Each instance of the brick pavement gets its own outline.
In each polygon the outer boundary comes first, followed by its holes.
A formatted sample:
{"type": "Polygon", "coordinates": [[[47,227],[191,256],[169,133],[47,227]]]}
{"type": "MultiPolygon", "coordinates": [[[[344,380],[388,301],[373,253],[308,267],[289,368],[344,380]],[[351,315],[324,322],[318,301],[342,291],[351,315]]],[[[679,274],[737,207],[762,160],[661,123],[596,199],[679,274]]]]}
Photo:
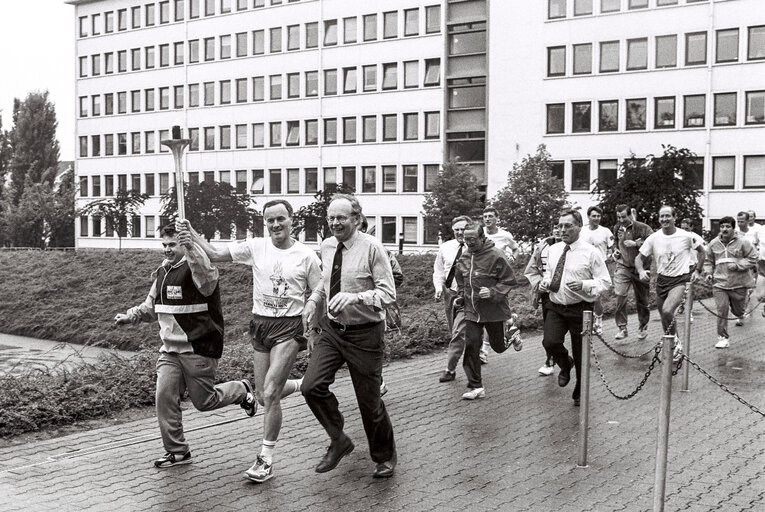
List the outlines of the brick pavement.
{"type": "MultiPolygon", "coordinates": [[[[437,381],[445,361],[442,353],[391,364],[384,372],[390,391],[385,400],[395,428],[400,463],[393,479],[378,481],[371,478],[373,468],[348,376],[341,375],[334,388],[346,417],[346,429],[357,447],[333,472],[320,475],[312,471],[328,444],[324,433],[299,395],[285,400],[283,431],[277,448],[274,479],[259,486],[242,477],[258,452],[262,431],[262,413],[250,420],[236,407],[212,413],[187,411],[185,425],[195,463],[165,470],[154,470],[150,461],[163,453],[155,421],[151,419],[0,449],[0,510],[117,511],[215,511],[262,510],[284,511],[431,510],[512,511],[535,510],[586,511],[651,510],[654,475],[659,367],[640,394],[628,401],[617,401],[607,393],[594,367],[592,374],[588,468],[577,468],[578,412],[570,397],[573,385],[560,390],[554,377],[538,377],[536,371],[544,358],[539,337],[527,339],[522,353],[493,354],[483,372],[487,398],[473,402],[459,400],[467,379],[459,372],[457,382],[442,384],[437,381]]],[[[666,496],[666,510],[711,511],[765,510],[765,420],[691,370],[690,393],[679,392],[679,375],[674,382],[666,496]]],[[[715,350],[714,318],[696,305],[691,357],[737,392],[763,409],[765,385],[765,320],[758,313],[743,327],[731,327],[731,349],[715,350]]],[[[621,394],[632,390],[647,367],[650,359],[622,360],[596,341],[596,351],[612,387],[621,394]]],[[[633,338],[617,345],[632,354],[646,348],[633,338]]],[[[649,340],[657,341],[661,331],[654,311],[649,340]]],[[[607,320],[605,339],[611,340],[617,329],[607,320]]]]}

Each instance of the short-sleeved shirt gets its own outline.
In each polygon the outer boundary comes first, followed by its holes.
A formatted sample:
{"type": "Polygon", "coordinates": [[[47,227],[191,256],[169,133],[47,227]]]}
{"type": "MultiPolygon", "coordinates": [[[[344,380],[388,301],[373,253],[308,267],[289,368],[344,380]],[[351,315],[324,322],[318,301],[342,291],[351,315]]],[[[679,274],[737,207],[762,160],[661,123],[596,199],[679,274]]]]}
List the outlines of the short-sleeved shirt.
{"type": "Polygon", "coordinates": [[[320,261],[314,251],[296,240],[289,249],[280,249],[274,246],[270,238],[255,238],[227,245],[234,262],[253,266],[253,314],[272,317],[297,316],[302,314],[305,303],[305,289],[314,289],[321,281],[320,261]]]}
{"type": "Polygon", "coordinates": [[[511,233],[502,229],[498,229],[497,233],[489,234],[486,230],[485,233],[486,237],[494,242],[495,246],[503,251],[508,257],[512,257],[512,251],[516,250],[518,246],[511,233]]]}
{"type": "Polygon", "coordinates": [[[588,226],[583,227],[580,232],[580,238],[581,240],[590,244],[599,249],[604,259],[606,259],[608,254],[608,248],[613,247],[614,239],[612,231],[600,224],[594,231],[588,226]]]}
{"type": "Polygon", "coordinates": [[[691,265],[696,264],[692,254],[703,240],[697,235],[677,227],[675,232],[671,235],[666,235],[660,230],[650,235],[639,249],[640,254],[646,257],[653,256],[657,263],[658,274],[668,277],[676,277],[689,273],[691,265]]]}

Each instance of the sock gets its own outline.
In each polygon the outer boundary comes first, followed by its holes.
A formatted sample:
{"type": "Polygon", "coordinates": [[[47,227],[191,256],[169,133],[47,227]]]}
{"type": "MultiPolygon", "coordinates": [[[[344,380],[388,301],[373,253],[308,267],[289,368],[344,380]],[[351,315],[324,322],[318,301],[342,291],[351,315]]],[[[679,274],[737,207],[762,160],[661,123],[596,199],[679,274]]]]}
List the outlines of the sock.
{"type": "Polygon", "coordinates": [[[284,391],[283,396],[286,396],[299,391],[302,385],[303,378],[298,379],[291,379],[287,380],[284,387],[284,391]]]}
{"type": "Polygon", "coordinates": [[[273,459],[273,452],[275,448],[276,441],[269,441],[264,439],[262,443],[262,447],[261,451],[260,456],[267,464],[271,464],[273,459]]]}

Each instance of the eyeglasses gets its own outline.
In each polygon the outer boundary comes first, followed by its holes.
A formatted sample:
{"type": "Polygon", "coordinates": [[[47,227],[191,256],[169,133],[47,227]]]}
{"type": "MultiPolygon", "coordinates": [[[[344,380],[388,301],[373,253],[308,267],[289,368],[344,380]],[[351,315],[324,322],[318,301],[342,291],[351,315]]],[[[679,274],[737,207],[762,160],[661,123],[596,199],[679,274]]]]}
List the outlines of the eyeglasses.
{"type": "Polygon", "coordinates": [[[329,224],[331,224],[335,222],[341,223],[346,223],[349,219],[349,217],[340,215],[342,216],[327,216],[326,219],[329,224]]]}

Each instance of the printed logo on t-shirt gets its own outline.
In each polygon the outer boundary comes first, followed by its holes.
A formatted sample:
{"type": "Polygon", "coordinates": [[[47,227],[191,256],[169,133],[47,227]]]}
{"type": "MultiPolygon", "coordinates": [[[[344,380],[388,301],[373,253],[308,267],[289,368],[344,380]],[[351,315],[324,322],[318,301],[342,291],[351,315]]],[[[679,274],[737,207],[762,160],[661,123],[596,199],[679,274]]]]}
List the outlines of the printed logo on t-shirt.
{"type": "Polygon", "coordinates": [[[166,294],[168,299],[178,300],[182,300],[182,287],[180,286],[171,285],[166,287],[166,294]]]}
{"type": "Polygon", "coordinates": [[[274,266],[270,279],[272,283],[272,294],[263,293],[263,307],[273,309],[275,313],[279,311],[288,309],[290,300],[288,296],[289,286],[288,282],[283,276],[283,270],[281,262],[277,262],[274,266]]]}

